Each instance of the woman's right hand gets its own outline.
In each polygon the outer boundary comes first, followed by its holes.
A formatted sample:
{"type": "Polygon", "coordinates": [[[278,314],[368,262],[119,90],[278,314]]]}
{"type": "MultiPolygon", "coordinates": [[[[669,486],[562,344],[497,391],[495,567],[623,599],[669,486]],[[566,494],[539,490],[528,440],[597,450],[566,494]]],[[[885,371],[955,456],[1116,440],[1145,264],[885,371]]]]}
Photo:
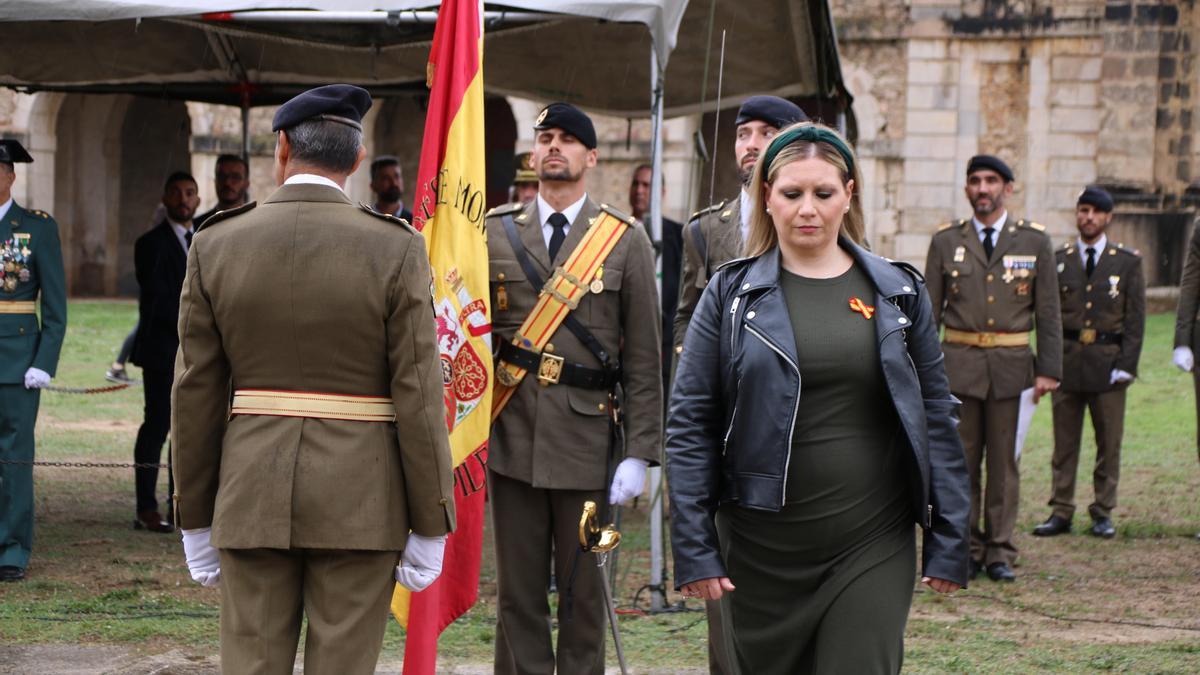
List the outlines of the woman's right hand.
{"type": "Polygon", "coordinates": [[[713,578],[703,579],[686,584],[681,589],[683,596],[690,598],[700,598],[706,600],[719,600],[724,593],[734,591],[735,587],[728,577],[713,578]]]}

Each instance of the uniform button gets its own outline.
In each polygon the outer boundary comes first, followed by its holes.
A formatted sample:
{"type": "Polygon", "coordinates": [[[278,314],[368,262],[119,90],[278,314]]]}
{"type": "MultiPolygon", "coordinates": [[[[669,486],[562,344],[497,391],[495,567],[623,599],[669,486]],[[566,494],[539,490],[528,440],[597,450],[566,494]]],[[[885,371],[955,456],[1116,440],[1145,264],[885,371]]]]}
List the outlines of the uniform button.
{"type": "Polygon", "coordinates": [[[1062,288],[1062,292],[1066,292],[1069,290],[1067,285],[1066,287],[1065,284],[1062,288]]]}
{"type": "Polygon", "coordinates": [[[607,406],[603,403],[599,403],[598,406],[599,411],[604,412],[607,406]]]}
{"type": "Polygon", "coordinates": [[[497,274],[497,280],[502,281],[506,280],[506,275],[502,272],[497,274]]]}
{"type": "Polygon", "coordinates": [[[745,283],[742,288],[743,290],[747,290],[752,286],[748,283],[745,283]]]}
{"type": "Polygon", "coordinates": [[[1091,309],[1093,305],[1094,304],[1090,301],[1089,301],[1085,303],[1085,308],[1087,309],[1091,309]]]}
{"type": "Polygon", "coordinates": [[[1092,324],[1092,321],[1090,320],[1085,320],[1084,324],[1086,325],[1084,326],[1089,326],[1089,328],[1092,324]]]}
{"type": "MultiPolygon", "coordinates": [[[[1090,284],[1088,284],[1085,286],[1085,290],[1087,291],[1091,291],[1093,288],[1094,287],[1090,284]]],[[[1066,290],[1066,287],[1064,287],[1064,290],[1066,290]]]]}
{"type": "Polygon", "coordinates": [[[989,273],[986,278],[987,282],[992,282],[994,279],[994,274],[989,273]]]}
{"type": "Polygon", "coordinates": [[[747,319],[752,319],[756,316],[756,312],[754,311],[749,311],[746,316],[747,319]]]}
{"type": "Polygon", "coordinates": [[[442,498],[439,500],[439,504],[444,506],[447,504],[447,500],[446,498],[442,498]]]}
{"type": "Polygon", "coordinates": [[[955,278],[959,276],[959,271],[957,270],[952,270],[951,275],[952,278],[955,278]]]}
{"type": "Polygon", "coordinates": [[[995,322],[995,320],[991,318],[989,318],[986,322],[988,326],[994,326],[995,322]]]}
{"type": "Polygon", "coordinates": [[[987,301],[989,303],[994,303],[995,299],[995,297],[993,296],[988,296],[987,301]]]}
{"type": "Polygon", "coordinates": [[[24,327],[20,327],[19,330],[19,334],[23,335],[25,332],[25,331],[24,327]]]}
{"type": "Polygon", "coordinates": [[[904,317],[899,317],[897,320],[899,324],[903,325],[908,323],[908,319],[904,317]]]}
{"type": "Polygon", "coordinates": [[[681,354],[683,350],[682,344],[674,348],[676,354],[681,354]]]}
{"type": "Polygon", "coordinates": [[[551,354],[553,353],[555,349],[553,344],[551,343],[547,343],[544,348],[543,351],[546,353],[551,354]]]}
{"type": "Polygon", "coordinates": [[[912,292],[912,287],[906,285],[901,288],[905,292],[912,292]]]}

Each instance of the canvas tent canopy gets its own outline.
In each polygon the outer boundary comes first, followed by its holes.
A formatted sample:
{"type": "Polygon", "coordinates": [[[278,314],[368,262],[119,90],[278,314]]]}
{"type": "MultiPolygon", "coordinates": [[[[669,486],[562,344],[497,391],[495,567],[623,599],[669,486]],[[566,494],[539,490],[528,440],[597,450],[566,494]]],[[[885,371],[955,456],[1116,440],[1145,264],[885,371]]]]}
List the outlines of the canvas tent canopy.
{"type": "MultiPolygon", "coordinates": [[[[426,0],[163,0],[11,0],[0,4],[0,21],[5,21],[5,49],[0,51],[0,84],[26,91],[136,93],[238,105],[275,104],[306,88],[332,81],[348,81],[368,88],[377,96],[423,89],[436,5],[426,0]]],[[[489,92],[541,100],[566,99],[594,112],[644,117],[651,109],[651,49],[656,63],[666,64],[663,97],[667,117],[711,108],[715,95],[721,30],[727,31],[722,103],[730,107],[751,94],[768,93],[839,101],[841,110],[848,106],[826,1],[740,0],[513,0],[486,6],[485,70],[489,92]]]]}

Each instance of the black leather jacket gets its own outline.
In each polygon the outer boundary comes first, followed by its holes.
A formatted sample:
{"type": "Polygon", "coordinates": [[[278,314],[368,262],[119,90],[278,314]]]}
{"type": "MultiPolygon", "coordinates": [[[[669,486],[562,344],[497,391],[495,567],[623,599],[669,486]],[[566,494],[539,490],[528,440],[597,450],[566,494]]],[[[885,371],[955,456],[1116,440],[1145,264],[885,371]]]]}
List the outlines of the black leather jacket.
{"type": "MultiPolygon", "coordinates": [[[[780,253],[777,248],[759,257],[733,261],[711,279],[689,324],[674,383],[667,426],[667,449],[672,535],[677,587],[701,579],[725,576],[713,518],[719,504],[733,501],[746,508],[779,511],[784,503],[787,461],[801,388],[792,324],[779,282],[780,253]]],[[[967,585],[969,485],[963,449],[957,430],[957,400],[950,393],[938,336],[922,277],[910,266],[885,260],[844,239],[839,241],[877,288],[874,305],[882,371],[910,451],[907,456],[914,518],[924,529],[923,574],[967,585]]]]}

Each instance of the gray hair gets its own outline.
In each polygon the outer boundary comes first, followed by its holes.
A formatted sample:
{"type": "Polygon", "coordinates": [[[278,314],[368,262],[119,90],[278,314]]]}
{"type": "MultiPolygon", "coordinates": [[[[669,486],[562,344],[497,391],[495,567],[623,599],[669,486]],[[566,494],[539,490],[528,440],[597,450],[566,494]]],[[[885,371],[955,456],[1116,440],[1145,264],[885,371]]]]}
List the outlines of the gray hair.
{"type": "Polygon", "coordinates": [[[314,119],[302,122],[284,131],[291,147],[291,156],[294,160],[319,167],[335,173],[348,174],[354,168],[362,142],[362,131],[347,125],[332,121],[314,119]]]}

